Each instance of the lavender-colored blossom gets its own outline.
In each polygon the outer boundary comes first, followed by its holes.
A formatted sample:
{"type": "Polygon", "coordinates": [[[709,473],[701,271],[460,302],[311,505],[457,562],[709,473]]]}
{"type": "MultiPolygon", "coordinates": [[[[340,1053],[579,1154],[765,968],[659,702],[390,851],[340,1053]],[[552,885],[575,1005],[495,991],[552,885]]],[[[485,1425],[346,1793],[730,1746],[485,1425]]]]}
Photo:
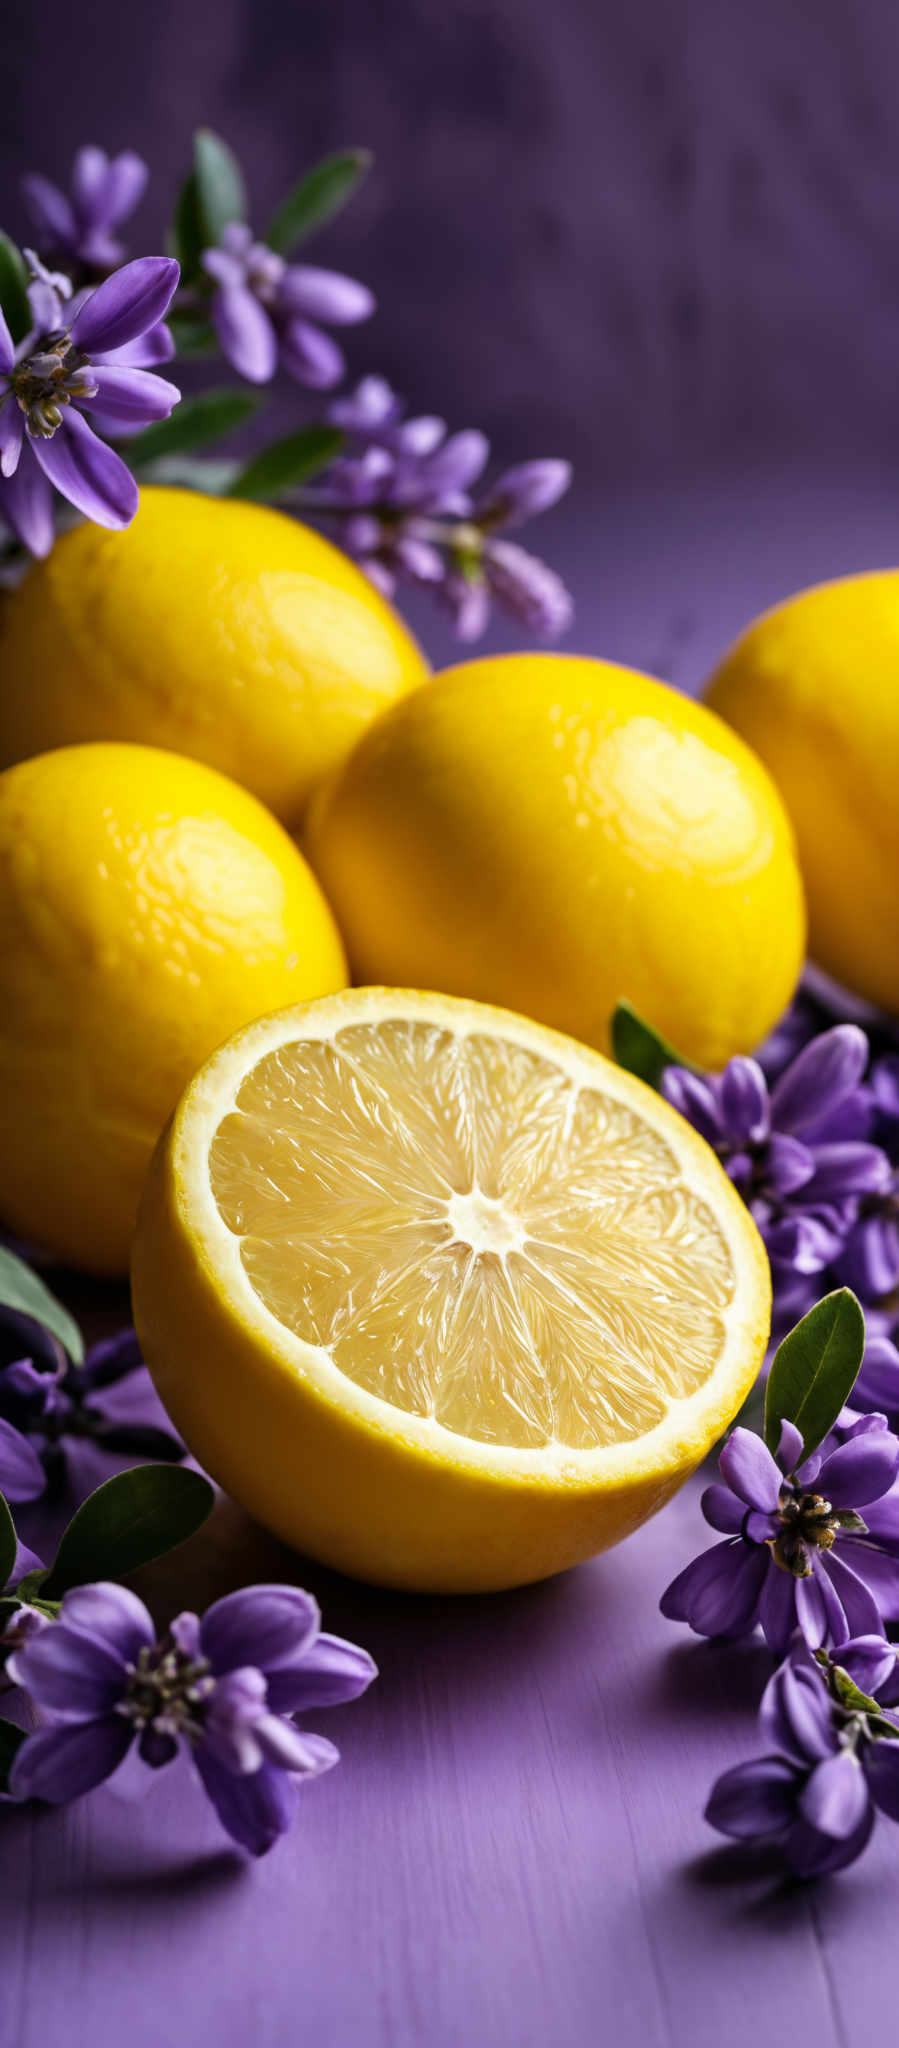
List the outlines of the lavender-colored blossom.
{"type": "Polygon", "coordinates": [[[699,1635],[742,1638],[760,1624],[771,1648],[782,1654],[797,1627],[812,1648],[862,1634],[883,1634],[887,1621],[899,1618],[899,1440],[880,1415],[844,1416],[819,1449],[803,1461],[801,1435],[793,1423],[783,1422],[776,1460],[758,1435],[740,1426],[731,1433],[718,1458],[721,1481],[704,1489],[701,1504],[705,1520],[726,1538],[694,1559],[665,1590],[660,1607],[666,1618],[687,1622],[699,1635]]]}
{"type": "Polygon", "coordinates": [[[255,384],[269,382],[280,364],[299,384],[325,390],[338,383],[346,368],[342,352],[326,328],[357,324],[373,314],[375,301],[366,286],[340,273],[288,261],[254,237],[247,224],[234,221],[224,228],[220,246],[205,250],[201,266],[214,285],[209,310],[224,355],[239,374],[255,384]]]}
{"type": "Polygon", "coordinates": [[[0,1311],[0,1490],[13,1504],[30,1503],[66,1480],[77,1497],[82,1498],[104,1475],[104,1461],[124,1455],[170,1461],[184,1457],[184,1448],[172,1429],[142,1358],[134,1331],[128,1327],[92,1346],[80,1367],[71,1363],[54,1337],[38,1323],[9,1309],[0,1311]]]}
{"type": "Polygon", "coordinates": [[[44,255],[92,273],[108,271],[121,261],[124,248],[113,232],[133,212],[145,190],[148,174],[147,165],[134,151],[125,151],[112,158],[95,144],[79,148],[74,160],[69,194],[40,174],[27,174],[22,180],[22,191],[44,255]]]}
{"type": "Polygon", "coordinates": [[[871,1089],[864,1081],[869,1053],[867,1038],[858,1026],[843,1023],[823,1033],[802,1048],[770,1087],[759,1062],[742,1056],[730,1060],[721,1074],[700,1075],[673,1065],[662,1076],[662,1093],[712,1145],[759,1226],[774,1269],[776,1308],[781,1276],[817,1276],[834,1263],[869,1197],[881,1197],[890,1187],[893,1172],[883,1147],[871,1139],[875,1114],[871,1089]]]}
{"type": "Polygon", "coordinates": [[[803,1646],[796,1646],[768,1684],[760,1706],[760,1725],[768,1753],[725,1772],[715,1784],[705,1814],[712,1827],[732,1838],[777,1844],[789,1868],[806,1879],[838,1870],[853,1861],[867,1845],[877,1810],[892,1820],[899,1820],[899,1718],[889,1710],[899,1702],[896,1651],[876,1635],[840,1643],[823,1666],[803,1646]]]}
{"type": "Polygon", "coordinates": [[[366,1653],[347,1641],[321,1632],[318,1605],[307,1593],[285,1585],[263,1585],[235,1592],[216,1602],[203,1617],[183,1612],[160,1641],[148,1612],[136,1595],[117,1584],[101,1583],[67,1593],[59,1616],[7,1660],[7,1674],[29,1694],[43,1725],[21,1744],[10,1770],[9,1791],[14,1800],[38,1797],[55,1804],[77,1798],[111,1776],[134,1745],[142,1763],[155,1770],[186,1751],[227,1833],[256,1856],[267,1851],[293,1818],[299,1783],[335,1765],[340,1755],[331,1741],[298,1728],[295,1715],[349,1701],[367,1689],[377,1670],[366,1653]]]}
{"type": "Polygon", "coordinates": [[[49,1624],[49,1616],[24,1599],[18,1600],[17,1590],[22,1580],[34,1571],[44,1571],[42,1560],[17,1537],[15,1559],[5,1587],[0,1588],[0,1682],[5,1683],[5,1668],[8,1657],[49,1624]]]}
{"type": "Polygon", "coordinates": [[[130,262],[92,290],[70,299],[70,280],[36,265],[28,294],[35,325],[16,349],[0,311],[0,513],[32,555],[45,556],[54,543],[53,488],[93,522],[116,530],[129,524],[138,506],[137,484],[120,456],[97,436],[83,412],[95,411],[107,429],[128,432],[168,416],[181,394],[175,386],[152,372],[167,347],[160,326],[177,285],[180,270],[174,260],[150,257],[130,262]]]}
{"type": "Polygon", "coordinates": [[[568,628],[572,614],[571,599],[554,570],[502,534],[558,501],[570,482],[570,465],[561,461],[534,461],[510,467],[481,497],[473,494],[489,458],[489,444],[479,431],[470,429],[449,435],[444,420],[429,415],[407,418],[401,401],[382,377],[368,376],[352,392],[332,402],[328,416],[345,434],[348,447],[301,501],[328,519],[340,540],[386,596],[392,596],[401,579],[429,588],[451,612],[459,638],[472,641],[484,632],[494,597],[537,638],[553,638],[568,628]]]}

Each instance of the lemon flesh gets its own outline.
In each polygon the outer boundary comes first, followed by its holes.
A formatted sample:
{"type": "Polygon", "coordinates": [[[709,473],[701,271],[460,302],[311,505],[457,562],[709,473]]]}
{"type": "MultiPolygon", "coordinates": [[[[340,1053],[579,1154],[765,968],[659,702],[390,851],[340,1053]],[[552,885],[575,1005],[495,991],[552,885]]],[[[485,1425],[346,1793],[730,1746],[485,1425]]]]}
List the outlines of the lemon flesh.
{"type": "Polygon", "coordinates": [[[738,1407],[764,1352],[770,1298],[766,1259],[753,1225],[710,1150],[662,1101],[596,1054],[520,1018],[446,998],[360,990],[259,1022],[220,1051],[193,1082],[156,1157],[139,1224],[133,1271],[135,1312],[150,1370],[192,1449],[239,1499],[287,1540],[359,1575],[423,1587],[497,1586],[543,1575],[622,1536],[674,1490],[738,1407]]]}

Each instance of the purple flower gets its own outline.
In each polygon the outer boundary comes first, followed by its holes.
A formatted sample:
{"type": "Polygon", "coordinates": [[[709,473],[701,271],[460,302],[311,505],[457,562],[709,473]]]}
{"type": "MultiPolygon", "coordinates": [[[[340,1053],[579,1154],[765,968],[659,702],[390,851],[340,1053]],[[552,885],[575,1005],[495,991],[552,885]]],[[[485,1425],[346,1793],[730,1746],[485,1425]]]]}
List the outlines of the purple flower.
{"type": "Polygon", "coordinates": [[[332,1742],[299,1729],[295,1715],[349,1701],[367,1689],[377,1670],[363,1649],[321,1632],[318,1605],[308,1594],[290,1586],[268,1585],[235,1592],[216,1602],[203,1616],[179,1614],[165,1638],[158,1641],[150,1615],[136,1595],[115,1583],[99,1583],[67,1593],[59,1617],[8,1659],[7,1671],[41,1713],[43,1725],[20,1746],[11,1769],[8,1789],[15,1800],[37,1797],[56,1804],[77,1798],[111,1776],[134,1744],[142,1762],[154,1770],[187,1753],[228,1834],[256,1856],[267,1851],[292,1820],[300,1781],[330,1768],[340,1757],[332,1742]]]}
{"type": "Polygon", "coordinates": [[[14,1563],[5,1587],[0,1588],[0,1651],[0,1670],[4,1670],[8,1657],[41,1630],[48,1625],[49,1616],[26,1601],[19,1601],[13,1606],[10,1596],[15,1596],[21,1581],[32,1572],[44,1570],[42,1560],[17,1538],[14,1563]]]}
{"type": "Polygon", "coordinates": [[[141,1357],[135,1333],[129,1327],[91,1347],[82,1366],[73,1365],[50,1333],[37,1323],[8,1309],[0,1312],[0,1491],[14,1504],[34,1501],[67,1478],[80,1498],[103,1476],[97,1461],[121,1454],[172,1461],[184,1457],[184,1450],[170,1424],[141,1357]]]}
{"type": "Polygon", "coordinates": [[[178,265],[170,259],[149,257],[129,263],[91,291],[66,302],[71,288],[67,279],[36,268],[28,294],[35,325],[16,349],[0,311],[0,512],[32,555],[46,556],[53,544],[52,487],[96,524],[117,529],[130,524],[138,505],[137,484],[120,456],[96,436],[83,411],[95,409],[107,426],[127,432],[168,416],[181,393],[148,366],[161,360],[160,326],[178,282],[178,265]]]}
{"type": "Polygon", "coordinates": [[[724,1773],[716,1782],[706,1809],[706,1819],[719,1831],[733,1838],[777,1843],[790,1869],[806,1879],[843,1868],[857,1857],[869,1839],[877,1809],[893,1821],[899,1819],[899,1719],[887,1710],[899,1701],[896,1652],[876,1635],[842,1642],[822,1665],[803,1646],[796,1646],[768,1684],[760,1706],[760,1725],[769,1753],[724,1773]]]}
{"type": "Polygon", "coordinates": [[[863,1084],[869,1051],[866,1036],[856,1025],[841,1024],[823,1033],[801,1049],[770,1088],[759,1062],[742,1056],[732,1059],[720,1075],[699,1075],[680,1067],[668,1067],[661,1080],[662,1093],[712,1145],[756,1220],[772,1261],[776,1292],[783,1271],[803,1276],[821,1273],[837,1258],[868,1197],[882,1197],[892,1181],[890,1162],[882,1146],[870,1141],[875,1116],[871,1089],[863,1084]]]}
{"type": "Polygon", "coordinates": [[[782,1654],[797,1627],[811,1647],[883,1631],[887,1621],[899,1617],[899,1438],[889,1430],[883,1415],[843,1419],[814,1454],[800,1463],[803,1439],[793,1423],[783,1422],[776,1461],[760,1437],[742,1427],[733,1430],[719,1457],[721,1480],[705,1489],[701,1504],[706,1521],[726,1538],[697,1557],[667,1587],[660,1604],[665,1617],[686,1622],[701,1636],[744,1637],[760,1624],[771,1648],[782,1654]]]}
{"type": "Polygon", "coordinates": [[[444,421],[429,415],[407,418],[401,401],[381,377],[369,376],[352,392],[331,403],[329,417],[346,435],[347,447],[313,489],[303,492],[302,503],[327,518],[340,540],[386,596],[392,596],[400,579],[431,588],[452,614],[458,635],[465,640],[476,640],[486,627],[493,597],[536,637],[551,638],[566,630],[572,616],[571,598],[552,569],[501,534],[556,502],[570,482],[570,465],[560,461],[534,461],[509,468],[480,499],[472,495],[489,458],[489,445],[481,432],[470,429],[449,435],[444,421]]]}
{"type": "Polygon", "coordinates": [[[121,259],[124,249],[112,232],[131,214],[143,195],[148,175],[146,163],[131,150],[111,158],[97,146],[87,145],[78,150],[74,160],[70,195],[40,174],[27,174],[21,181],[26,204],[44,254],[92,272],[111,270],[121,259]]]}
{"type": "Polygon", "coordinates": [[[250,227],[236,220],[224,228],[221,246],[205,250],[200,262],[214,286],[209,310],[224,354],[236,371],[252,383],[270,382],[280,364],[299,384],[327,390],[339,381],[346,369],[342,352],[325,327],[353,325],[371,316],[375,302],[368,288],[339,272],[287,261],[264,243],[254,240],[250,227]]]}

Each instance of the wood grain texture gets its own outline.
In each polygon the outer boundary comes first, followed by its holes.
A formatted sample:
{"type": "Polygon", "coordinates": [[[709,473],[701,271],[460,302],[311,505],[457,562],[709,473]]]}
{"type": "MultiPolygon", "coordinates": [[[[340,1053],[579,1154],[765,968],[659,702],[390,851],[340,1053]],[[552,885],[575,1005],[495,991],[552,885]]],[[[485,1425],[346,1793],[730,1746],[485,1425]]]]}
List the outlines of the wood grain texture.
{"type": "MultiPolygon", "coordinates": [[[[714,1775],[755,1748],[754,1704],[769,1666],[762,1647],[715,1653],[657,1615],[658,1594],[704,1538],[695,1483],[620,1550],[540,1588],[480,1600],[418,1600],[367,1590],[294,1560],[226,1503],[191,1548],[143,1582],[161,1619],[239,1583],[296,1575],[320,1596],[327,1626],[365,1643],[381,1665],[379,1683],[357,1704],[317,1718],[343,1750],[339,1769],[306,1789],[297,1826],[269,1857],[251,1867],[229,1849],[201,1795],[169,1773],[138,1806],[101,1791],[64,1812],[6,1810],[0,1817],[0,2048],[155,2048],[182,2040],[205,2048],[583,2048],[757,2048],[796,2027],[819,2048],[866,2048],[889,2034],[899,1994],[899,1830],[882,1821],[862,1862],[814,1888],[791,1887],[712,1835],[701,1814],[714,1775]]],[[[895,556],[895,479],[772,475],[581,499],[559,556],[580,597],[577,645],[664,670],[691,687],[750,613],[811,579],[895,556]]]]}

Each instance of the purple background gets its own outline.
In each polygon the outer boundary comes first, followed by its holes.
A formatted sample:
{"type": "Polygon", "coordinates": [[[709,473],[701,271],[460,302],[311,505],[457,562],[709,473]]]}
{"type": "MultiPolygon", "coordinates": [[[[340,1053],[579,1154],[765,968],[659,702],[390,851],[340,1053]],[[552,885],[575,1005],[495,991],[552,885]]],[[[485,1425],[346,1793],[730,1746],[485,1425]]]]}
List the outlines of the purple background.
{"type": "MultiPolygon", "coordinates": [[[[370,142],[380,163],[360,202],[314,252],[367,278],[382,298],[377,323],[354,338],[354,366],[383,368],[418,404],[490,428],[501,456],[564,452],[579,466],[576,492],[533,532],[574,586],[579,616],[570,642],[697,685],[726,641],[761,606],[816,578],[896,559],[899,422],[899,11],[886,0],[630,0],[622,10],[587,0],[331,0],[331,5],[217,0],[67,6],[49,0],[3,17],[5,225],[21,228],[11,184],[23,164],[62,174],[79,140],[137,144],[174,184],[197,119],[221,127],[249,162],[260,220],[301,163],[342,142],[370,142]]],[[[0,2048],[155,2047],[183,2037],[201,2048],[297,2048],[594,2048],[605,2040],[630,2048],[753,2048],[797,2031],[821,2048],[862,2048],[889,2035],[899,2003],[899,1831],[881,1822],[866,1859],[845,1876],[803,1891],[718,1845],[700,1816],[712,1776],[751,1750],[763,1652],[715,1654],[659,1619],[657,1596],[701,1536],[694,1487],[619,1551],[544,1587],[488,1601],[425,1601],[366,1591],[289,1558],[232,1510],[151,1588],[162,1615],[240,1581],[297,1573],[321,1595],[327,1623],[367,1643],[383,1667],[379,1685],[358,1705],[320,1719],[345,1752],[340,1770],[308,1790],[297,1830],[259,1867],[242,1866],[201,1804],[168,1785],[138,1808],[101,1793],[67,1812],[4,1815],[1,1831],[0,2048]]],[[[141,224],[157,237],[165,212],[154,191],[141,224]]],[[[437,657],[452,644],[426,624],[437,657]]]]}

